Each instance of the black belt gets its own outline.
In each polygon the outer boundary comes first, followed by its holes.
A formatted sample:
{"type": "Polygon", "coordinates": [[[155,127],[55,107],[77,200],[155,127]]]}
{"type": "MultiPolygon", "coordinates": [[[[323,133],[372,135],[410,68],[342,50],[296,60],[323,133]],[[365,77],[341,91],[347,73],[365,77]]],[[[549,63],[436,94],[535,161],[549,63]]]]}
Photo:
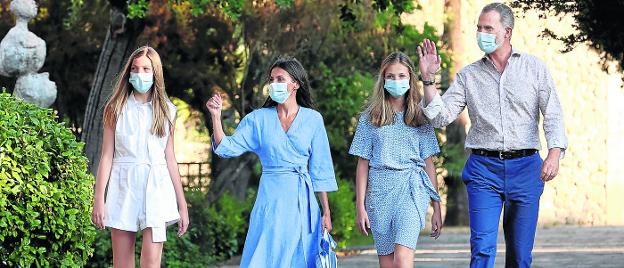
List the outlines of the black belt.
{"type": "Polygon", "coordinates": [[[500,159],[512,159],[521,157],[530,156],[536,153],[538,151],[535,149],[526,149],[507,151],[493,151],[478,149],[472,149],[471,152],[476,155],[492,157],[496,157],[500,159]]]}

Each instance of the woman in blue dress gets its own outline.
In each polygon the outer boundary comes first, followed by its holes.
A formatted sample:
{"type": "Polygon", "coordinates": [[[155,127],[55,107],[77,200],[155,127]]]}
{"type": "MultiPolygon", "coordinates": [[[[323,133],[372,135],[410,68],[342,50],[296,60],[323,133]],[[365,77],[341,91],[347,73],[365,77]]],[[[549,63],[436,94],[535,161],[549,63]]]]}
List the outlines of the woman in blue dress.
{"type": "Polygon", "coordinates": [[[349,153],[358,156],[356,172],[356,203],[357,225],[361,232],[368,235],[367,228],[372,231],[381,267],[413,267],[414,252],[419,233],[425,226],[425,220],[429,203],[433,200],[432,232],[431,236],[437,239],[440,235],[442,224],[435,168],[432,157],[439,152],[438,142],[433,129],[426,121],[419,107],[421,96],[417,87],[417,80],[411,60],[402,52],[396,52],[389,55],[382,63],[377,83],[367,106],[360,116],[357,128],[349,153]]]}
{"type": "Polygon", "coordinates": [[[295,58],[280,58],[269,69],[269,96],[263,107],[248,114],[241,121],[233,135],[225,136],[221,122],[222,98],[216,93],[206,104],[213,121],[213,152],[222,157],[235,157],[247,152],[253,152],[259,156],[262,166],[262,174],[255,203],[251,213],[249,228],[244,246],[240,267],[314,267],[323,227],[330,231],[332,227],[327,192],[336,191],[337,188],[327,135],[321,114],[313,109],[307,72],[295,58]],[[322,209],[322,215],[314,194],[318,193],[322,209]]]}

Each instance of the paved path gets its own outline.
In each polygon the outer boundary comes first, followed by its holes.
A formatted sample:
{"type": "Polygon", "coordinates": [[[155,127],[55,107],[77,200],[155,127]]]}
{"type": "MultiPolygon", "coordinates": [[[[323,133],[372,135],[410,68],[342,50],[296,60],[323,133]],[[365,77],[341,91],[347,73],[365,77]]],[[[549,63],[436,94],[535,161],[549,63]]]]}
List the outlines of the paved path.
{"type": "MultiPolygon", "coordinates": [[[[615,267],[624,268],[624,227],[588,227],[561,226],[539,229],[537,231],[533,257],[533,267],[615,267]]],[[[436,241],[424,235],[420,237],[415,257],[415,267],[440,268],[445,267],[468,267],[470,261],[469,230],[465,228],[447,228],[441,237],[436,241]]],[[[368,249],[355,256],[344,257],[339,259],[339,267],[350,268],[379,267],[375,249],[368,249]]],[[[504,259],[505,251],[502,233],[500,233],[495,267],[504,267],[504,259]]]]}
{"type": "MultiPolygon", "coordinates": [[[[587,267],[594,268],[605,267],[624,268],[624,226],[616,227],[592,227],[558,226],[547,228],[538,229],[533,257],[533,267],[587,267]]],[[[442,236],[436,241],[423,234],[419,240],[414,263],[414,267],[439,268],[468,267],[470,259],[469,232],[468,228],[445,228],[442,236]]],[[[378,262],[375,250],[370,247],[361,251],[357,255],[339,258],[339,268],[355,268],[378,267],[378,262]]],[[[504,257],[505,251],[502,233],[499,233],[499,240],[495,267],[504,267],[504,257]]],[[[237,257],[218,267],[237,267],[237,257]]]]}

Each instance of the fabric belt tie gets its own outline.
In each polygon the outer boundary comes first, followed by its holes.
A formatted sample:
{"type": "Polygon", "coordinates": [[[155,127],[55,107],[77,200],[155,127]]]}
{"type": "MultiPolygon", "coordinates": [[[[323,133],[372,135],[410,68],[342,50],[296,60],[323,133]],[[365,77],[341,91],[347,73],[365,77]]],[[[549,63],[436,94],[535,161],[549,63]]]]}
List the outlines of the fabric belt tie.
{"type": "Polygon", "coordinates": [[[268,167],[263,169],[263,174],[298,174],[298,204],[299,212],[303,218],[306,213],[310,213],[310,219],[307,223],[303,223],[302,229],[310,233],[314,232],[314,220],[318,218],[319,214],[318,210],[312,209],[312,203],[315,199],[314,192],[310,176],[309,175],[307,167],[301,166],[294,167],[268,167]]]}
{"type": "MultiPolygon", "coordinates": [[[[419,211],[426,211],[430,200],[441,202],[440,201],[441,199],[438,193],[434,188],[428,175],[424,169],[424,162],[411,168],[391,170],[398,173],[400,177],[406,175],[408,179],[407,183],[409,187],[410,195],[411,198],[418,210],[419,211]],[[431,198],[425,202],[422,202],[425,200],[419,200],[418,196],[418,192],[422,187],[426,191],[426,195],[431,198]]],[[[426,212],[425,215],[419,215],[421,226],[425,226],[426,216],[426,212]]],[[[400,206],[395,206],[396,210],[400,206]]],[[[387,171],[389,169],[383,169],[387,171]]]]}
{"type": "MultiPolygon", "coordinates": [[[[150,204],[158,204],[159,200],[159,194],[163,185],[160,176],[156,176],[155,167],[161,165],[166,166],[164,159],[159,161],[151,161],[147,159],[138,159],[131,157],[120,157],[113,159],[113,163],[128,165],[132,165],[133,168],[128,168],[128,172],[127,177],[130,178],[136,176],[136,167],[142,166],[146,166],[149,168],[146,186],[144,206],[145,210],[146,223],[146,227],[157,228],[166,228],[166,223],[160,213],[159,208],[153,205],[147,205],[150,204]]],[[[158,240],[164,241],[165,238],[155,230],[153,230],[152,237],[154,242],[162,242],[158,240]]]]}

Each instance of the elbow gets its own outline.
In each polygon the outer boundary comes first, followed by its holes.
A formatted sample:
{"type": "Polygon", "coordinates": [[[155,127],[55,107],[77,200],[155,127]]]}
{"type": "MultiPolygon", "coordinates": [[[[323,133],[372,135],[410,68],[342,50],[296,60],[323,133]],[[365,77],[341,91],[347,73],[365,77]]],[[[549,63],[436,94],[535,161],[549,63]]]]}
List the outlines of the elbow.
{"type": "Polygon", "coordinates": [[[429,120],[430,125],[435,128],[441,128],[446,126],[450,124],[453,121],[449,122],[445,121],[446,120],[441,120],[440,117],[439,117],[429,120]]]}

